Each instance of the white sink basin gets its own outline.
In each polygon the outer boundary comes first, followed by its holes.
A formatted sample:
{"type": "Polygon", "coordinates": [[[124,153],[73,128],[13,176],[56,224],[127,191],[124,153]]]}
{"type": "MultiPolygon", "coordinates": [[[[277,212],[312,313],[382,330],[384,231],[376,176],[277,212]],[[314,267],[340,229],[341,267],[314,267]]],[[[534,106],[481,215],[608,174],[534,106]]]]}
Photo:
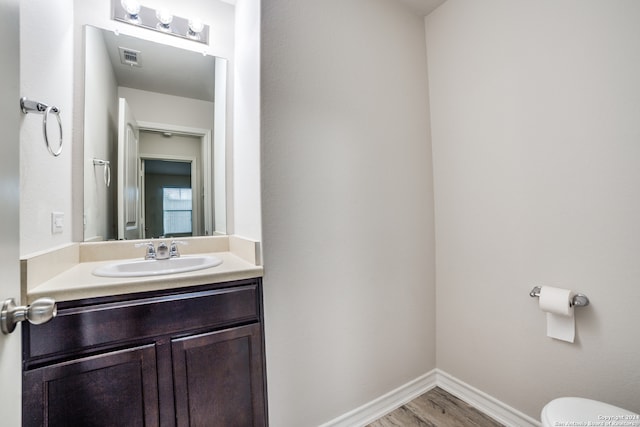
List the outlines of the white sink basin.
{"type": "Polygon", "coordinates": [[[199,270],[217,266],[222,263],[222,259],[212,256],[187,256],[162,260],[128,260],[116,262],[96,268],[92,273],[97,276],[108,277],[136,277],[162,275],[187,272],[199,270]]]}

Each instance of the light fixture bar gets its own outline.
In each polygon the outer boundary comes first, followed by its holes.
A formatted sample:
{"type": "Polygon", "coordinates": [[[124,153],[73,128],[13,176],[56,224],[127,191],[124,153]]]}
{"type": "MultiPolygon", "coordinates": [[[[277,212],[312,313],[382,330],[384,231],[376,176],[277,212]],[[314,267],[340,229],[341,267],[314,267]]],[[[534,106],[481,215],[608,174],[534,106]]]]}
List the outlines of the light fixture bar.
{"type": "Polygon", "coordinates": [[[200,24],[195,26],[193,20],[190,26],[190,20],[182,17],[174,16],[169,25],[162,25],[157,16],[156,10],[151,8],[140,5],[139,12],[133,17],[123,7],[120,0],[112,0],[113,10],[113,14],[112,18],[117,21],[159,32],[167,34],[209,45],[209,26],[200,24]],[[197,30],[202,28],[200,32],[195,32],[194,28],[197,30]]]}

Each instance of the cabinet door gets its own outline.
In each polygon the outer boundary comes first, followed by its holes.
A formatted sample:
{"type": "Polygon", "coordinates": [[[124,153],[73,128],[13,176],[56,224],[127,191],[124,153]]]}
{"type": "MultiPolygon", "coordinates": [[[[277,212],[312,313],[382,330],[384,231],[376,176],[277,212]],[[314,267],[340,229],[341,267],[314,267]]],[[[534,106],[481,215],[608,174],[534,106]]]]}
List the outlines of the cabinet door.
{"type": "Polygon", "coordinates": [[[256,323],[249,325],[173,340],[172,348],[177,426],[188,426],[255,427],[266,425],[263,373],[262,345],[260,324],[256,323]]]}
{"type": "Polygon", "coordinates": [[[154,344],[84,358],[60,363],[24,372],[23,389],[23,426],[154,426],[158,426],[158,398],[155,349],[154,344]]]}

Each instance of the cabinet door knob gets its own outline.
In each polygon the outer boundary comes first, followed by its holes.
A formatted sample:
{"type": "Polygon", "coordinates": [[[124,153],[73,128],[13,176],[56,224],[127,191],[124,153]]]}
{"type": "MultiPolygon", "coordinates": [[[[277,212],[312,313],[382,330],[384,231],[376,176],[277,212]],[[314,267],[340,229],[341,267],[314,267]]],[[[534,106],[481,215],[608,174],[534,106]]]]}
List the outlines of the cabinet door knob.
{"type": "Polygon", "coordinates": [[[35,301],[29,306],[16,306],[14,298],[11,298],[4,301],[0,314],[0,326],[3,334],[8,334],[13,332],[18,322],[26,320],[35,325],[46,323],[57,315],[57,305],[53,298],[40,298],[35,301]]]}

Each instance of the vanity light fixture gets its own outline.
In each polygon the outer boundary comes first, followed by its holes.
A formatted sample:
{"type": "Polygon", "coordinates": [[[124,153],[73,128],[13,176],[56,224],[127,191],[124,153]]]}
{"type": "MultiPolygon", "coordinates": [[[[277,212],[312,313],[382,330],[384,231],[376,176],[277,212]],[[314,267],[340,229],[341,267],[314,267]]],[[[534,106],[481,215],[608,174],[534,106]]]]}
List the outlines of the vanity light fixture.
{"type": "Polygon", "coordinates": [[[204,24],[200,19],[188,19],[173,15],[171,12],[164,8],[155,9],[141,5],[137,0],[112,0],[113,11],[112,18],[117,21],[138,26],[148,29],[199,42],[205,44],[209,45],[209,26],[204,24]]]}

